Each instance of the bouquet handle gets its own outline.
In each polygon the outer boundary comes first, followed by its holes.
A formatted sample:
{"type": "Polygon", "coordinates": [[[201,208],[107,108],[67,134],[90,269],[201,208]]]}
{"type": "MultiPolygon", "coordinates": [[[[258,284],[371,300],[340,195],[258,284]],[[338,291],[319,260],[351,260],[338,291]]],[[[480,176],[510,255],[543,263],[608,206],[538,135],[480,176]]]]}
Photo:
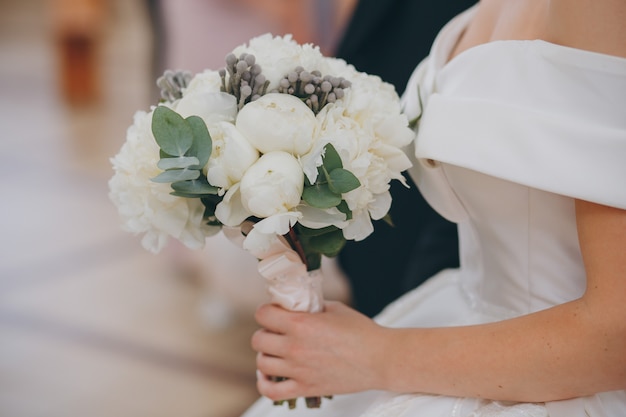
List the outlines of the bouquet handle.
{"type": "MultiPolygon", "coordinates": [[[[270,296],[270,302],[291,311],[314,313],[323,311],[324,305],[323,288],[322,290],[323,275],[320,269],[308,271],[306,265],[297,252],[290,247],[285,240],[278,238],[275,243],[265,254],[256,254],[260,259],[258,266],[259,273],[266,279],[268,292],[270,296]]],[[[244,236],[240,228],[223,228],[225,234],[233,243],[243,246],[244,236]]],[[[321,397],[306,397],[305,401],[308,408],[319,408],[321,404],[321,397]]],[[[296,408],[296,398],[284,401],[276,401],[274,405],[281,405],[286,401],[290,409],[296,408]]],[[[271,378],[276,381],[284,380],[285,378],[273,375],[271,378]]]]}
{"type": "MultiPolygon", "coordinates": [[[[259,273],[266,278],[268,285],[268,291],[271,297],[271,302],[291,311],[297,311],[315,313],[323,311],[323,300],[322,285],[323,275],[320,269],[307,271],[305,265],[301,262],[299,257],[295,258],[289,253],[259,261],[259,273]]],[[[322,397],[305,397],[306,408],[320,408],[322,397]]],[[[296,399],[274,401],[274,405],[281,405],[286,401],[290,409],[296,408],[296,399]]],[[[272,376],[271,380],[278,381],[285,380],[285,378],[272,376]]]]}

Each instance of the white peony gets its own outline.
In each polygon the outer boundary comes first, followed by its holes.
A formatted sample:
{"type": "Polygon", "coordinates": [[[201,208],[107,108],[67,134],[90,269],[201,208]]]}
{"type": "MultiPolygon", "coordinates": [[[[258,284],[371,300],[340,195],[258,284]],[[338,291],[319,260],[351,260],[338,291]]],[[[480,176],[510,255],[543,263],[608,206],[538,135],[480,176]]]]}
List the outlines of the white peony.
{"type": "Polygon", "coordinates": [[[195,75],[183,91],[183,97],[170,105],[174,111],[178,112],[184,118],[193,115],[201,117],[208,126],[224,121],[229,122],[234,122],[238,110],[236,97],[221,91],[221,79],[217,71],[207,70],[195,75]]]}
{"type": "MultiPolygon", "coordinates": [[[[416,133],[409,128],[408,118],[401,111],[399,98],[392,84],[383,82],[379,77],[356,72],[349,78],[353,85],[347,90],[342,102],[343,114],[357,122],[360,126],[371,131],[375,136],[377,143],[373,145],[371,150],[376,153],[376,149],[381,149],[380,155],[388,159],[392,169],[399,172],[407,169],[412,165],[406,156],[402,157],[400,153],[402,148],[411,143],[416,133]],[[384,146],[389,146],[400,152],[393,152],[384,146]]],[[[398,179],[398,175],[392,177],[398,179]]]]}
{"type": "Polygon", "coordinates": [[[283,151],[297,156],[305,154],[312,149],[314,133],[317,128],[317,120],[313,112],[297,97],[288,94],[272,93],[263,96],[257,100],[247,104],[240,111],[237,117],[236,124],[237,129],[245,136],[250,143],[263,153],[267,153],[275,151],[283,151]]]}
{"type": "Polygon", "coordinates": [[[227,191],[222,200],[217,206],[215,212],[216,218],[223,224],[230,227],[238,227],[244,220],[253,215],[243,205],[241,197],[240,187],[240,183],[235,184],[227,191]]]}
{"type": "Polygon", "coordinates": [[[188,85],[183,91],[183,95],[188,95],[202,93],[217,93],[221,91],[222,82],[218,71],[212,70],[206,70],[193,76],[188,85]]]}
{"type": "Polygon", "coordinates": [[[221,122],[209,128],[212,140],[212,153],[205,170],[208,182],[214,186],[227,190],[236,183],[240,181],[246,171],[259,157],[259,153],[236,128],[233,124],[226,122],[221,122]]]}
{"type": "Polygon", "coordinates": [[[262,218],[289,211],[297,206],[300,202],[304,184],[304,175],[300,164],[296,158],[285,152],[278,151],[264,154],[261,158],[246,171],[240,183],[241,201],[244,207],[255,216],[262,218]]]}
{"type": "MultiPolygon", "coordinates": [[[[243,248],[259,258],[263,258],[271,255],[272,249],[276,247],[277,240],[279,236],[286,235],[293,226],[302,218],[302,214],[298,212],[284,212],[269,217],[257,222],[247,235],[243,243],[243,248]]],[[[278,248],[284,250],[284,246],[280,245],[278,248]]]]}
{"type": "Polygon", "coordinates": [[[178,113],[184,118],[194,115],[202,118],[206,125],[209,126],[224,121],[233,122],[237,114],[237,103],[235,97],[229,94],[220,92],[199,92],[195,93],[186,94],[172,105],[172,109],[178,113]]]}
{"type": "Polygon", "coordinates": [[[345,214],[341,212],[335,207],[327,209],[321,209],[302,204],[295,209],[300,214],[299,223],[304,226],[311,229],[321,229],[330,226],[334,226],[340,229],[346,227],[347,223],[345,214]]]}
{"type": "Polygon", "coordinates": [[[159,158],[159,148],[155,141],[151,131],[152,112],[136,112],[134,119],[134,124],[128,128],[126,141],[116,156],[111,159],[115,175],[109,180],[110,198],[117,207],[123,222],[123,229],[136,234],[143,234],[142,244],[147,250],[156,253],[163,249],[170,237],[174,237],[190,248],[202,248],[206,237],[215,233],[218,229],[207,226],[203,220],[204,206],[199,200],[171,196],[171,185],[156,183],[150,180],[161,172],[157,165],[159,158]]]}

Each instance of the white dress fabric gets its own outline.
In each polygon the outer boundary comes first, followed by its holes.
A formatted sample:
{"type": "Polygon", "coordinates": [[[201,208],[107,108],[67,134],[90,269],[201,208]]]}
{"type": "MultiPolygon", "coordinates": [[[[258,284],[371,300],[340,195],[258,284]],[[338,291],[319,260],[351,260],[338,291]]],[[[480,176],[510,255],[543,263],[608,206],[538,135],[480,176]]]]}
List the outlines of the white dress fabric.
{"type": "MultiPolygon", "coordinates": [[[[414,72],[403,98],[408,116],[415,117],[424,109],[416,141],[414,167],[411,173],[428,202],[447,219],[459,224],[461,269],[443,271],[387,307],[375,320],[389,327],[428,327],[478,324],[510,318],[545,309],[581,297],[585,288],[585,273],[578,242],[573,200],[582,199],[626,210],[626,59],[557,45],[542,41],[497,41],[471,48],[447,62],[454,45],[475,11],[473,7],[450,22],[437,37],[430,55],[414,72]]],[[[273,406],[270,400],[261,398],[243,417],[317,416],[332,417],[621,417],[626,416],[626,391],[617,391],[581,398],[537,404],[492,402],[484,400],[431,395],[372,392],[336,396],[333,400],[324,400],[320,409],[308,410],[301,401],[296,410],[273,406]]]]}

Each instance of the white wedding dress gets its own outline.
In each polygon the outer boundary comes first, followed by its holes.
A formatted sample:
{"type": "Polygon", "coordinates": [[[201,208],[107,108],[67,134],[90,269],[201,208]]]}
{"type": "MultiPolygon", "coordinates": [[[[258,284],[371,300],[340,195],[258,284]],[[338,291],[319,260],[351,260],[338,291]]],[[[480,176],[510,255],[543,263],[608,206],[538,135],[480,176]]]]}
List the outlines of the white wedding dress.
{"type": "MultiPolygon", "coordinates": [[[[471,48],[446,63],[449,54],[475,11],[474,7],[451,21],[439,35],[428,58],[415,70],[403,98],[408,116],[418,115],[420,100],[426,108],[417,134],[413,176],[430,204],[460,228],[461,269],[443,271],[386,308],[375,320],[385,325],[395,327],[468,325],[500,320],[542,310],[580,297],[585,289],[585,273],[578,243],[573,199],[577,198],[626,209],[626,59],[570,48],[542,41],[497,41],[471,48]]],[[[364,416],[371,417],[621,417],[626,416],[626,391],[615,391],[582,398],[537,404],[517,404],[432,395],[368,392],[340,396],[323,401],[321,409],[309,410],[300,401],[296,410],[276,406],[262,397],[243,417],[315,416],[338,417],[364,416]]]]}

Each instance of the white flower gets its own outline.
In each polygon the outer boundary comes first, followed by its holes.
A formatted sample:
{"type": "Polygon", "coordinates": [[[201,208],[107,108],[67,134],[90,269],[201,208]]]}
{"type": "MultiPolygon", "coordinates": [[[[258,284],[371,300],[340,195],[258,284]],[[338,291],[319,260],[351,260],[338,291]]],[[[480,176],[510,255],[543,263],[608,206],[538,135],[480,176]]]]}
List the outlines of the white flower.
{"type": "Polygon", "coordinates": [[[217,70],[206,70],[193,76],[188,85],[183,91],[183,95],[188,95],[202,93],[217,93],[221,91],[222,80],[217,70]]]}
{"type": "Polygon", "coordinates": [[[274,37],[270,34],[265,34],[254,38],[249,41],[248,45],[242,45],[234,49],[233,53],[238,56],[245,52],[255,55],[256,63],[261,66],[263,74],[270,83],[268,88],[270,92],[277,87],[280,80],[290,72],[294,70],[298,65],[310,71],[320,67],[323,57],[318,47],[308,44],[300,45],[292,39],[291,35],[287,35],[283,37],[274,37]]]}
{"type": "Polygon", "coordinates": [[[297,206],[300,202],[304,183],[304,175],[300,164],[295,157],[285,152],[278,151],[265,154],[247,170],[242,179],[240,184],[241,200],[244,208],[255,216],[263,218],[269,217],[275,214],[286,212],[297,206]]]}
{"type": "Polygon", "coordinates": [[[152,113],[137,112],[134,118],[134,124],[128,129],[126,141],[116,156],[111,160],[115,173],[109,182],[110,198],[117,207],[123,222],[123,229],[136,234],[143,234],[142,245],[147,249],[155,253],[160,251],[171,236],[178,239],[189,248],[200,248],[204,245],[205,237],[214,234],[218,229],[207,226],[203,220],[204,206],[199,200],[170,196],[171,188],[169,184],[156,183],[150,180],[161,172],[156,166],[159,159],[159,149],[151,132],[152,113]]]}
{"type": "Polygon", "coordinates": [[[243,242],[243,248],[251,253],[258,258],[264,258],[278,252],[284,251],[286,246],[278,242],[279,237],[288,233],[291,227],[293,227],[302,216],[302,214],[295,212],[287,212],[274,215],[255,223],[243,242]]]}
{"type": "Polygon", "coordinates": [[[194,93],[186,94],[179,100],[172,105],[172,109],[185,118],[193,115],[201,117],[207,126],[210,126],[221,121],[234,122],[237,112],[237,107],[236,98],[230,94],[219,92],[198,92],[194,93]]]}
{"type": "Polygon", "coordinates": [[[391,196],[389,192],[385,192],[377,195],[372,196],[372,199],[365,209],[361,208],[352,212],[353,217],[342,231],[345,239],[359,241],[364,239],[370,235],[374,230],[372,220],[378,220],[383,218],[389,211],[391,204],[391,196]]]}
{"type": "Polygon", "coordinates": [[[338,210],[337,208],[321,209],[302,204],[295,209],[299,214],[300,212],[299,223],[307,228],[316,229],[320,229],[329,226],[335,226],[339,228],[343,228],[348,224],[346,221],[346,215],[338,210]]]}
{"type": "Polygon", "coordinates": [[[233,124],[226,122],[221,122],[208,129],[211,135],[213,148],[211,156],[206,167],[206,174],[208,182],[212,185],[227,190],[234,184],[239,182],[245,172],[259,157],[259,153],[236,128],[233,124]]]}
{"type": "Polygon", "coordinates": [[[222,201],[217,206],[215,212],[216,218],[224,225],[232,227],[237,227],[245,220],[252,215],[242,204],[240,188],[240,182],[232,186],[225,194],[222,201]]]}
{"type": "Polygon", "coordinates": [[[274,151],[282,151],[297,155],[303,155],[312,149],[314,133],[317,127],[317,120],[313,112],[297,97],[286,94],[272,93],[263,96],[257,100],[247,104],[240,111],[237,117],[236,124],[237,129],[245,136],[250,143],[263,153],[268,153],[274,151]]]}
{"type": "MultiPolygon", "coordinates": [[[[375,136],[379,143],[372,148],[374,152],[376,147],[380,148],[386,144],[399,150],[411,143],[416,134],[408,127],[408,118],[401,112],[399,98],[393,86],[382,81],[379,77],[356,72],[351,79],[352,87],[347,91],[343,101],[344,115],[354,120],[365,129],[370,130],[375,136]]],[[[380,156],[389,156],[389,162],[392,166],[391,169],[400,172],[409,168],[411,164],[407,157],[402,157],[397,153],[392,156],[390,150],[382,150],[380,156]]],[[[395,174],[392,178],[398,178],[395,174]]]]}

